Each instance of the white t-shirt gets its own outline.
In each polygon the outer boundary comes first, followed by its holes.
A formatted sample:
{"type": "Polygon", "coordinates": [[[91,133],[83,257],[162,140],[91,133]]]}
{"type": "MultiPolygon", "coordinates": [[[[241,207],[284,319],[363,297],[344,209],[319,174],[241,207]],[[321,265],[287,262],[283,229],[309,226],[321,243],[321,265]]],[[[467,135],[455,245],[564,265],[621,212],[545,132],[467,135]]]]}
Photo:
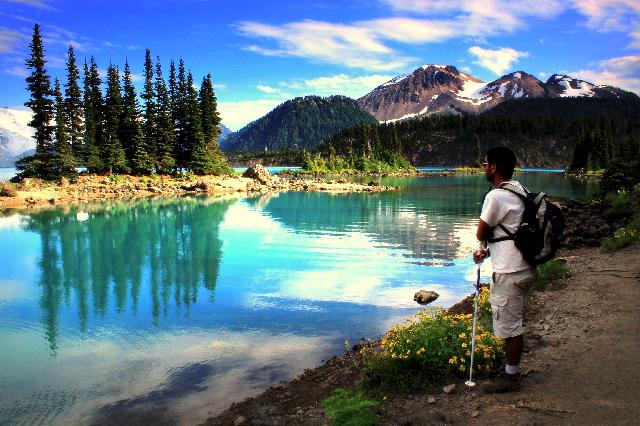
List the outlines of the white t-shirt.
{"type": "MultiPolygon", "coordinates": [[[[480,218],[491,227],[494,227],[492,238],[499,238],[507,235],[497,224],[501,224],[513,234],[519,227],[524,209],[523,201],[515,194],[503,189],[494,189],[489,192],[485,198],[480,218]]],[[[515,272],[531,268],[531,265],[525,261],[520,251],[516,248],[513,240],[505,240],[499,242],[489,243],[489,248],[494,272],[499,273],[506,273],[515,272]]],[[[510,188],[519,190],[524,194],[525,190],[518,181],[508,181],[510,188]]]]}

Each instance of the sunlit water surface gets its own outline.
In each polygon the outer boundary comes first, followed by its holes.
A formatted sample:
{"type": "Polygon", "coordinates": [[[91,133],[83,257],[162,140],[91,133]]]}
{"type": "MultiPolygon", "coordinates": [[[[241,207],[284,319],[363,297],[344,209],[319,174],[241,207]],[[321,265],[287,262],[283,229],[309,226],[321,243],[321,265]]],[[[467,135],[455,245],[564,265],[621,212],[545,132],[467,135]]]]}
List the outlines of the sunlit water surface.
{"type": "MultiPolygon", "coordinates": [[[[439,306],[450,306],[472,291],[475,270],[470,256],[481,198],[488,185],[478,176],[380,179],[383,184],[401,185],[404,189],[387,193],[338,195],[293,192],[236,199],[199,198],[153,199],[97,203],[81,208],[64,208],[25,215],[6,212],[0,219],[0,423],[76,424],[142,422],[194,424],[234,402],[297,374],[344,350],[344,341],[379,337],[387,328],[419,310],[411,298],[419,288],[440,292],[439,306]]],[[[585,197],[595,189],[561,174],[526,173],[518,178],[531,188],[549,191],[557,195],[585,197]]],[[[486,281],[490,270],[488,263],[482,271],[486,281]]]]}

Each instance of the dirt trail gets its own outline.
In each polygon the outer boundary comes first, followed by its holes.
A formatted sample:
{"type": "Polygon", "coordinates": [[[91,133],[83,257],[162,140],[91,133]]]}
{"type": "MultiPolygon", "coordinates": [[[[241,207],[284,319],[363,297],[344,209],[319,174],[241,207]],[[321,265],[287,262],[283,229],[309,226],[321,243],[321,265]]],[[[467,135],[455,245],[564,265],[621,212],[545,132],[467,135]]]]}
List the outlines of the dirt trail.
{"type": "MultiPolygon", "coordinates": [[[[466,389],[462,381],[456,382],[456,392],[450,395],[436,394],[390,395],[385,412],[379,416],[382,424],[401,425],[459,424],[464,425],[558,425],[609,425],[640,424],[640,369],[636,364],[640,358],[640,317],[637,306],[640,299],[640,243],[612,255],[604,254],[597,247],[562,252],[572,276],[543,291],[530,295],[526,316],[525,332],[528,352],[523,355],[522,368],[527,373],[521,390],[512,394],[484,395],[466,389]]],[[[319,402],[339,385],[343,386],[358,375],[348,357],[339,357],[291,382],[271,389],[259,396],[235,405],[217,417],[209,419],[208,424],[328,424],[319,402]]]]}
{"type": "Polygon", "coordinates": [[[636,245],[612,255],[604,254],[598,249],[582,249],[563,253],[572,276],[554,288],[531,295],[525,330],[530,351],[523,356],[522,367],[528,373],[519,392],[499,395],[483,395],[467,391],[461,383],[456,384],[461,393],[454,395],[439,395],[432,409],[422,410],[422,414],[409,419],[403,414],[415,404],[420,405],[420,397],[408,400],[408,405],[394,400],[388,424],[401,424],[407,420],[413,424],[435,424],[440,423],[482,425],[497,424],[521,425],[546,424],[615,425],[640,423],[640,370],[636,364],[640,358],[640,320],[637,304],[640,299],[640,245],[636,245]]]}

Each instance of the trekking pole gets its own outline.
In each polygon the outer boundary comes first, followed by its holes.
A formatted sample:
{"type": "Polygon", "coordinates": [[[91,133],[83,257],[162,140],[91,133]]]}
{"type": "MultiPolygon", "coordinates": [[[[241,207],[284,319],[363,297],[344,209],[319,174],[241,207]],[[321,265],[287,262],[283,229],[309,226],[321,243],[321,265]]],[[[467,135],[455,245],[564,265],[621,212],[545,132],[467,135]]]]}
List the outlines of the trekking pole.
{"type": "Polygon", "coordinates": [[[479,289],[480,281],[480,263],[478,263],[477,268],[477,281],[475,287],[475,292],[474,311],[472,331],[472,339],[470,361],[469,376],[469,380],[465,382],[465,385],[471,388],[475,387],[476,383],[472,381],[473,375],[473,370],[474,358],[476,335],[476,331],[478,308],[479,289]]]}

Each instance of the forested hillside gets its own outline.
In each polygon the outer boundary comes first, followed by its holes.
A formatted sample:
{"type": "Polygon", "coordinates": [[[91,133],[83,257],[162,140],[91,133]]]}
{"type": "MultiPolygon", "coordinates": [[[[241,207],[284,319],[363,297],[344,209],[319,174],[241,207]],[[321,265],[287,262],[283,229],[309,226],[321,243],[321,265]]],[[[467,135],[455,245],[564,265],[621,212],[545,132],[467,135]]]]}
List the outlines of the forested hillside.
{"type": "Polygon", "coordinates": [[[480,115],[434,115],[422,118],[384,124],[367,124],[343,130],[325,140],[317,149],[325,155],[332,153],[343,156],[368,156],[387,151],[403,154],[413,165],[431,166],[452,165],[477,165],[481,159],[481,155],[488,147],[499,144],[510,146],[517,153],[521,166],[540,167],[602,168],[615,159],[633,160],[640,158],[640,97],[628,96],[619,99],[613,98],[600,99],[588,98],[527,99],[507,101],[480,115]]]}
{"type": "Polygon", "coordinates": [[[251,123],[235,133],[231,134],[221,142],[222,151],[268,151],[288,149],[300,150],[313,148],[323,139],[342,129],[363,123],[376,123],[375,118],[368,113],[352,99],[342,96],[335,96],[324,98],[313,96],[309,96],[302,98],[296,98],[285,102],[263,117],[251,123]]]}

